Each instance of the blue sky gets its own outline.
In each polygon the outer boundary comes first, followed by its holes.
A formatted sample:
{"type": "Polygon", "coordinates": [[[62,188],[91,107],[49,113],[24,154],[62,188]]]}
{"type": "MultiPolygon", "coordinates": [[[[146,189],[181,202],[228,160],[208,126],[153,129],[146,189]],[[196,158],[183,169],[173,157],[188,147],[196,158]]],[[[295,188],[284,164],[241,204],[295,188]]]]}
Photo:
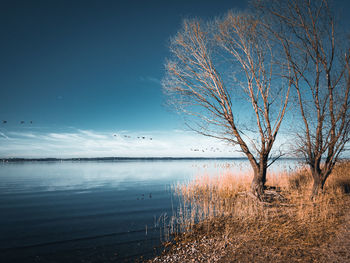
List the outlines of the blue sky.
{"type": "MultiPolygon", "coordinates": [[[[164,61],[169,54],[168,47],[169,38],[175,34],[180,27],[182,19],[190,17],[210,18],[223,13],[230,8],[244,8],[246,1],[204,1],[200,0],[162,1],[63,1],[15,1],[1,1],[0,16],[0,30],[2,38],[0,42],[0,83],[1,87],[0,106],[0,157],[60,157],[81,155],[88,156],[152,156],[179,155],[183,145],[180,133],[175,131],[184,129],[183,120],[165,107],[160,82],[164,72],[164,61]],[[134,134],[136,139],[139,136],[150,135],[154,136],[152,151],[147,146],[139,148],[137,141],[129,140],[129,148],[121,147],[123,140],[116,144],[117,137],[112,134],[134,134]],[[100,150],[90,144],[92,140],[102,145],[100,150]],[[156,145],[157,138],[169,146],[156,145]],[[170,146],[174,140],[178,143],[170,146]],[[73,140],[75,136],[80,139],[73,140]]],[[[198,138],[195,134],[185,133],[184,141],[188,136],[198,138]]],[[[212,141],[205,138],[208,146],[212,141]]]]}
{"type": "MultiPolygon", "coordinates": [[[[165,107],[160,82],[164,72],[164,62],[169,53],[168,46],[169,38],[179,30],[182,19],[190,17],[211,18],[224,13],[230,9],[244,9],[247,1],[220,0],[216,1],[198,0],[158,1],[152,0],[90,1],[69,1],[63,0],[15,1],[1,1],[0,14],[0,31],[1,35],[0,48],[0,83],[1,87],[0,106],[0,157],[51,157],[138,156],[236,156],[226,146],[211,139],[199,136],[184,130],[183,120],[165,107]],[[218,145],[222,152],[192,152],[191,148],[209,148],[218,145]],[[153,139],[147,141],[142,136],[153,139]]],[[[343,5],[347,1],[338,1],[343,5]]]]}

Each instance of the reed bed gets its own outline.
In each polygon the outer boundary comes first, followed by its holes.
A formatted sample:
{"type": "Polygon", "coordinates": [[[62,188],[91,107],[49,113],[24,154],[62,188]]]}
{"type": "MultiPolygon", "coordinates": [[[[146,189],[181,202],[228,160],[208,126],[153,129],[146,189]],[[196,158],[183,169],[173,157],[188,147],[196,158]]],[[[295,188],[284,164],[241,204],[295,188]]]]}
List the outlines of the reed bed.
{"type": "MultiPolygon", "coordinates": [[[[181,200],[181,205],[175,216],[171,218],[171,232],[175,235],[176,247],[203,239],[203,237],[215,240],[203,253],[211,254],[210,250],[220,254],[219,262],[309,262],[320,261],[326,255],[321,253],[322,248],[330,241],[344,221],[345,215],[349,212],[350,172],[350,162],[341,162],[335,168],[325,186],[325,191],[314,201],[309,200],[312,183],[311,177],[307,168],[303,167],[294,170],[268,174],[267,186],[272,186],[285,197],[284,201],[274,201],[267,205],[259,202],[245,194],[249,191],[252,175],[247,173],[233,174],[229,170],[217,176],[202,175],[185,184],[175,186],[174,189],[181,200]]],[[[208,257],[199,262],[213,261],[208,257]]],[[[183,258],[179,257],[179,262],[188,262],[183,258]]],[[[171,248],[167,253],[175,253],[171,248]]]]}

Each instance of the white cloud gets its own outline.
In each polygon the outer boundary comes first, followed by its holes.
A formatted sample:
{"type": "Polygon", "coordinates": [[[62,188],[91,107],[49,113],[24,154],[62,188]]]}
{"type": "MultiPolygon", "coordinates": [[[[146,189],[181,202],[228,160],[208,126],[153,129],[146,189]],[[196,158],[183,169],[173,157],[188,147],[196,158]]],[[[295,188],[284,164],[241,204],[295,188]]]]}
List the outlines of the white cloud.
{"type": "Polygon", "coordinates": [[[97,139],[107,139],[108,137],[104,135],[98,134],[92,131],[86,130],[79,130],[79,132],[83,134],[88,136],[89,137],[97,139]]]}
{"type": "Polygon", "coordinates": [[[9,137],[5,134],[2,132],[0,132],[0,136],[1,136],[6,139],[9,139],[9,137]]]}
{"type": "Polygon", "coordinates": [[[75,140],[79,139],[79,135],[78,134],[70,133],[50,133],[45,137],[49,140],[52,139],[50,140],[67,141],[75,140]]]}
{"type": "Polygon", "coordinates": [[[36,138],[36,135],[32,133],[25,133],[21,132],[23,133],[17,132],[9,132],[8,135],[10,137],[14,136],[15,137],[25,137],[32,138],[36,138]]]}
{"type": "Polygon", "coordinates": [[[189,132],[177,130],[169,131],[162,131],[134,132],[120,131],[115,133],[109,132],[98,132],[90,130],[75,130],[72,132],[54,133],[24,132],[8,132],[8,135],[4,134],[0,138],[0,157],[25,157],[29,158],[52,157],[64,158],[75,157],[108,157],[112,156],[125,157],[227,157],[240,156],[240,154],[232,151],[232,147],[226,145],[214,139],[202,136],[189,132]]]}
{"type": "Polygon", "coordinates": [[[139,81],[145,82],[149,82],[159,85],[161,84],[161,81],[158,79],[154,77],[148,76],[144,77],[142,75],[139,79],[141,80],[139,81]]]}

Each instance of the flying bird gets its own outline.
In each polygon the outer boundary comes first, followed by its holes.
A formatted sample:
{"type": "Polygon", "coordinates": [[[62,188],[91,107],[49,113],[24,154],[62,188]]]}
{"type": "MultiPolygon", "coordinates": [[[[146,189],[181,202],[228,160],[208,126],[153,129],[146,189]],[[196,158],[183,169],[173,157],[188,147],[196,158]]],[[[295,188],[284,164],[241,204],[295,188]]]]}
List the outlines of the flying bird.
{"type": "Polygon", "coordinates": [[[24,124],[26,122],[22,121],[21,120],[20,124],[24,124]]]}
{"type": "Polygon", "coordinates": [[[5,120],[3,120],[3,124],[6,124],[8,122],[5,120]]]}

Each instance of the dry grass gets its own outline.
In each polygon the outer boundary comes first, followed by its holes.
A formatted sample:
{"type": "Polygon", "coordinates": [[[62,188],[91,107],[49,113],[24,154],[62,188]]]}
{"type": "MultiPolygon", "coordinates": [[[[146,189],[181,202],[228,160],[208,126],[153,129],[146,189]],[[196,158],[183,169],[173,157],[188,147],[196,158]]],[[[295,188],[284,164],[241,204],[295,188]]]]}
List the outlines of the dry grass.
{"type": "MultiPolygon", "coordinates": [[[[215,244],[208,249],[213,250],[215,246],[224,247],[219,262],[321,262],[323,257],[319,247],[328,242],[334,235],[344,220],[344,216],[348,211],[348,207],[350,187],[350,162],[341,162],[335,169],[326,184],[324,193],[314,202],[310,202],[311,178],[306,168],[301,168],[293,172],[284,172],[276,174],[269,174],[267,185],[273,185],[288,200],[282,203],[278,201],[266,206],[243,194],[250,186],[251,176],[242,174],[234,175],[229,172],[215,177],[204,175],[185,185],[176,186],[177,194],[182,197],[183,205],[179,210],[177,216],[172,219],[172,231],[180,234],[174,239],[183,244],[190,243],[203,237],[215,239],[215,244]]],[[[204,261],[211,261],[207,257],[204,261]]]]}

